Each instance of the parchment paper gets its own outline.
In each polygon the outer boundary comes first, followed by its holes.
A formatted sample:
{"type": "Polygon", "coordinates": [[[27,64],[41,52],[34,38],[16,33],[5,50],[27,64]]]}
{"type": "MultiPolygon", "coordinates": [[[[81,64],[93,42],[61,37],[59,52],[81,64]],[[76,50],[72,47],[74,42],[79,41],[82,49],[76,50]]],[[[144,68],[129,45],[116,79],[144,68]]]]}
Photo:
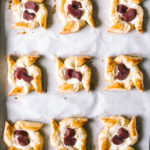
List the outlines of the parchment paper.
{"type": "Polygon", "coordinates": [[[150,0],[145,0],[142,4],[145,13],[144,18],[144,28],[145,32],[140,36],[135,30],[127,34],[111,34],[106,32],[107,28],[111,25],[111,23],[108,17],[109,5],[109,0],[104,1],[102,0],[93,0],[94,14],[94,19],[96,26],[95,30],[88,25],[78,32],[73,34],[63,35],[59,35],[62,25],[58,20],[58,11],[52,15],[52,8],[54,4],[53,0],[45,2],[49,11],[48,22],[48,29],[45,31],[39,27],[32,31],[26,31],[26,34],[22,34],[17,31],[10,28],[11,24],[16,21],[12,15],[12,11],[8,9],[8,1],[2,0],[0,2],[0,42],[0,90],[0,150],[5,150],[7,149],[2,140],[2,136],[4,127],[4,121],[7,120],[13,123],[17,120],[26,120],[43,122],[44,126],[41,131],[45,141],[44,150],[54,150],[49,141],[50,127],[50,119],[55,119],[60,120],[66,117],[73,116],[80,116],[87,117],[89,120],[85,127],[88,133],[87,150],[93,150],[97,149],[97,137],[103,124],[98,119],[105,116],[119,115],[123,115],[129,118],[136,114],[137,118],[137,127],[139,135],[139,142],[134,146],[136,150],[148,150],[149,148],[150,108],[150,29],[150,24],[149,20],[150,12],[150,0]],[[116,56],[121,54],[124,54],[136,56],[140,56],[144,58],[141,64],[139,65],[144,75],[145,92],[143,94],[135,89],[125,92],[104,92],[104,88],[109,84],[104,79],[104,63],[103,61],[106,56],[116,56]],[[32,53],[40,54],[41,57],[36,64],[41,67],[43,79],[43,94],[39,95],[35,91],[26,96],[8,97],[7,93],[13,87],[9,87],[7,81],[7,66],[6,59],[8,54],[20,56],[25,54],[29,54],[32,53]],[[56,81],[55,70],[54,56],[56,55],[62,58],[72,55],[89,55],[94,58],[88,64],[92,69],[91,91],[87,94],[84,90],[75,94],[66,95],[56,93],[56,89],[60,84],[56,81]]]}

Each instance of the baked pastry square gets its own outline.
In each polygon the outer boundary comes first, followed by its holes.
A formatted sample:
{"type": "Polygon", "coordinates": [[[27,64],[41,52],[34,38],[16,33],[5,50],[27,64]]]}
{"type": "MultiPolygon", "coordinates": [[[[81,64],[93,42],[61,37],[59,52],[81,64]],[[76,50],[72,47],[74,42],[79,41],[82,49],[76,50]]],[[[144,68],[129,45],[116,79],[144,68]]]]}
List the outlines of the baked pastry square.
{"type": "Polygon", "coordinates": [[[86,22],[92,27],[96,26],[94,24],[94,23],[92,15],[93,15],[93,9],[92,5],[91,0],[60,0],[59,13],[59,17],[60,21],[64,24],[64,26],[61,31],[60,34],[63,34],[72,33],[76,32],[80,30],[80,28],[84,27],[86,24],[86,22]]]}
{"type": "Polygon", "coordinates": [[[18,22],[14,24],[13,23],[12,28],[17,29],[33,29],[39,25],[43,28],[46,29],[46,26],[48,13],[47,9],[43,3],[44,0],[13,0],[13,9],[12,7],[13,14],[15,17],[17,21],[18,22]]]}
{"type": "Polygon", "coordinates": [[[101,120],[104,124],[104,126],[101,131],[98,137],[98,144],[99,150],[135,150],[129,145],[133,145],[137,142],[138,138],[138,134],[136,128],[136,117],[134,116],[130,121],[127,119],[121,116],[112,116],[114,117],[110,117],[102,118],[101,120]]]}
{"type": "Polygon", "coordinates": [[[138,5],[143,1],[141,0],[111,0],[110,16],[110,20],[111,20],[113,24],[108,30],[108,32],[117,33],[126,33],[134,29],[134,28],[139,32],[137,33],[142,33],[143,31],[142,22],[143,24],[143,17],[144,13],[142,7],[138,5]]]}
{"type": "Polygon", "coordinates": [[[140,70],[137,65],[139,64],[142,59],[141,57],[134,57],[121,55],[119,56],[118,56],[113,59],[109,57],[106,58],[105,65],[105,69],[104,74],[105,80],[111,83],[105,90],[130,90],[134,85],[139,91],[144,92],[143,75],[141,71],[140,70]]]}
{"type": "Polygon", "coordinates": [[[62,85],[59,87],[58,88],[57,92],[64,93],[70,93],[77,92],[83,88],[85,88],[86,92],[89,92],[90,86],[91,74],[91,70],[85,63],[92,58],[89,56],[70,56],[65,59],[64,63],[58,58],[57,57],[55,58],[56,66],[56,75],[57,79],[62,85]]]}
{"type": "Polygon", "coordinates": [[[35,122],[23,121],[19,121],[15,122],[14,126],[11,126],[6,120],[5,124],[4,135],[3,137],[4,141],[9,148],[9,150],[41,150],[43,149],[43,145],[44,143],[43,139],[41,135],[38,131],[39,130],[42,128],[43,124],[41,123],[35,122]]]}
{"type": "Polygon", "coordinates": [[[41,72],[40,68],[35,65],[34,64],[36,60],[41,56],[39,55],[25,55],[21,57],[15,62],[9,55],[8,58],[8,80],[9,84],[13,86],[13,89],[10,91],[8,95],[10,96],[13,95],[25,95],[34,90],[39,93],[42,93],[42,85],[41,76],[41,72]]]}
{"type": "Polygon", "coordinates": [[[86,150],[86,144],[87,134],[86,132],[82,126],[87,122],[87,118],[73,117],[68,117],[70,118],[65,118],[65,119],[59,122],[59,124],[57,124],[53,119],[51,122],[51,128],[50,137],[52,146],[53,146],[58,150],[86,150]]]}

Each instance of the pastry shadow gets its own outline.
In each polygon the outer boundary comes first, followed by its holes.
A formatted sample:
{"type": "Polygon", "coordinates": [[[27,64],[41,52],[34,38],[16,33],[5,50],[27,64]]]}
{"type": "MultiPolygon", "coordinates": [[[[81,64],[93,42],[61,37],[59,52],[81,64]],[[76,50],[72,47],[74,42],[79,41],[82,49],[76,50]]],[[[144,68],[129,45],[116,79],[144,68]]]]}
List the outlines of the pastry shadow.
{"type": "Polygon", "coordinates": [[[98,16],[99,8],[96,0],[94,0],[92,1],[93,7],[93,17],[95,25],[95,27],[99,27],[101,24],[101,22],[98,16]]]}
{"type": "Polygon", "coordinates": [[[49,3],[49,0],[46,0],[46,1],[45,5],[48,11],[47,22],[47,28],[50,28],[51,27],[53,23],[52,22],[52,15],[53,15],[52,11],[52,7],[49,3]]]}
{"type": "Polygon", "coordinates": [[[42,90],[43,92],[47,92],[48,84],[48,76],[47,71],[45,67],[42,67],[45,65],[41,65],[40,60],[45,59],[44,56],[40,55],[39,61],[38,61],[34,63],[38,65],[37,66],[41,69],[42,75],[42,90]]]}
{"type": "Polygon", "coordinates": [[[145,91],[146,91],[150,89],[150,78],[147,72],[146,73],[146,68],[145,70],[143,66],[144,62],[148,61],[145,59],[147,58],[143,58],[142,62],[138,65],[140,69],[143,74],[144,90],[145,91]]]}
{"type": "Polygon", "coordinates": [[[138,140],[137,142],[134,146],[133,145],[134,149],[138,150],[142,150],[142,148],[140,146],[140,142],[142,141],[143,137],[143,118],[140,116],[136,116],[136,121],[138,136],[138,140]]]}
{"type": "Polygon", "coordinates": [[[149,25],[149,15],[148,10],[144,5],[144,1],[141,5],[144,11],[143,25],[143,29],[145,33],[146,32],[149,25]]]}
{"type": "MultiPolygon", "coordinates": [[[[97,69],[92,63],[92,60],[91,60],[87,63],[88,65],[91,69],[91,76],[90,89],[92,91],[94,91],[98,86],[99,79],[98,80],[98,76],[99,78],[97,69]]],[[[93,58],[92,57],[92,59],[93,59],[93,58]]]]}
{"type": "Polygon", "coordinates": [[[87,132],[87,137],[86,146],[87,150],[95,150],[95,145],[92,140],[93,138],[92,132],[92,128],[90,127],[90,123],[94,122],[94,119],[90,118],[88,118],[88,123],[85,124],[84,127],[87,132]]]}
{"type": "MultiPolygon", "coordinates": [[[[43,150],[49,150],[49,142],[50,138],[49,140],[49,135],[47,135],[46,131],[45,133],[43,129],[41,129],[40,132],[44,140],[44,143],[43,150]]],[[[46,128],[50,126],[48,124],[44,124],[44,127],[42,128],[46,127],[46,128]]]]}
{"type": "MultiPolygon", "coordinates": [[[[144,70],[143,64],[147,61],[146,58],[143,57],[141,62],[137,65],[143,74],[143,79],[144,87],[144,91],[146,91],[150,89],[150,79],[148,73],[147,73],[145,68],[144,70]]],[[[127,53],[121,55],[131,56],[138,57],[140,57],[134,53],[125,54],[127,53]]],[[[113,56],[110,58],[114,58],[113,59],[117,56],[113,56]]]]}

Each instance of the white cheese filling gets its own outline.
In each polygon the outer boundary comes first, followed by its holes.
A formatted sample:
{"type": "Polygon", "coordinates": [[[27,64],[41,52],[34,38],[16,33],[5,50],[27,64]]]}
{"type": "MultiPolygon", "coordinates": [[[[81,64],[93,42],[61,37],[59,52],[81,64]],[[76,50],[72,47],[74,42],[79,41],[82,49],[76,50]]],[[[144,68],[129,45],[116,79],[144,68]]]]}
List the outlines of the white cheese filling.
{"type": "MultiPolygon", "coordinates": [[[[126,65],[124,64],[129,70],[130,68],[129,73],[125,79],[123,80],[115,79],[115,82],[125,83],[125,84],[127,87],[131,85],[132,85],[132,83],[134,80],[135,76],[133,76],[137,73],[136,68],[135,66],[126,65]]],[[[116,72],[115,76],[115,78],[118,73],[118,71],[117,66],[115,72],[116,72]]]]}
{"type": "Polygon", "coordinates": [[[81,3],[82,8],[79,9],[82,11],[82,15],[80,19],[74,17],[70,14],[68,12],[68,5],[72,4],[72,0],[66,0],[66,2],[64,6],[65,13],[67,14],[67,20],[70,21],[86,20],[87,20],[90,13],[90,8],[88,3],[87,0],[74,0],[81,3]]]}
{"type": "Polygon", "coordinates": [[[35,145],[40,144],[40,140],[37,133],[32,131],[28,131],[30,130],[27,131],[30,142],[28,145],[24,146],[23,146],[19,144],[17,139],[18,137],[18,136],[13,134],[12,139],[12,146],[13,146],[19,149],[24,150],[31,150],[33,147],[35,150],[35,145]]]}
{"type": "Polygon", "coordinates": [[[74,137],[76,140],[75,144],[72,146],[68,146],[64,144],[64,136],[66,132],[67,128],[66,126],[62,125],[61,125],[59,129],[60,136],[59,137],[59,138],[61,142],[62,143],[61,148],[65,147],[70,150],[73,149],[77,148],[75,149],[81,149],[82,141],[82,140],[84,137],[84,136],[81,129],[79,128],[72,128],[74,129],[76,133],[74,137]]]}
{"type": "MultiPolygon", "coordinates": [[[[138,5],[136,3],[133,3],[133,2],[127,2],[128,1],[120,0],[120,3],[118,3],[127,6],[128,8],[131,8],[136,10],[136,15],[134,19],[130,21],[130,24],[133,24],[134,25],[137,21],[138,20],[138,12],[137,9],[138,9],[138,5]]],[[[121,19],[122,18],[122,14],[121,13],[117,12],[117,10],[116,10],[116,15],[121,19]]],[[[117,8],[116,8],[117,9],[117,8]]]]}
{"type": "Polygon", "coordinates": [[[124,129],[128,130],[128,127],[126,126],[121,126],[118,124],[114,125],[114,126],[110,128],[109,133],[109,141],[111,142],[111,146],[110,149],[113,150],[125,150],[128,146],[132,144],[130,136],[128,138],[124,139],[122,143],[118,145],[115,144],[111,141],[113,136],[117,135],[117,133],[120,128],[124,128],[124,129]]]}
{"type": "Polygon", "coordinates": [[[39,17],[40,19],[40,14],[38,13],[39,9],[36,13],[35,11],[31,9],[27,9],[24,7],[24,4],[29,0],[22,0],[21,3],[16,6],[16,10],[14,11],[13,11],[15,18],[16,16],[17,21],[22,21],[28,23],[33,23],[33,24],[37,22],[38,20],[39,17]],[[34,13],[35,15],[35,17],[31,20],[27,20],[23,18],[23,14],[25,10],[26,10],[30,13],[34,13]]]}
{"type": "Polygon", "coordinates": [[[83,84],[84,86],[85,81],[86,83],[84,72],[85,72],[85,68],[84,65],[80,67],[73,67],[69,66],[63,67],[60,69],[60,74],[63,79],[59,79],[62,83],[73,84],[79,84],[77,85],[81,84],[82,85],[83,84]],[[82,75],[82,81],[80,81],[76,78],[66,79],[65,73],[66,71],[66,69],[72,69],[76,71],[81,73],[82,75]]]}
{"type": "MultiPolygon", "coordinates": [[[[25,67],[26,66],[22,63],[20,62],[22,61],[18,61],[18,63],[16,63],[12,70],[12,74],[15,75],[15,70],[16,72],[17,68],[25,68],[26,70],[26,74],[33,77],[34,70],[33,66],[25,67]]],[[[15,81],[16,80],[15,84],[17,85],[15,86],[24,87],[24,88],[27,87],[31,86],[32,81],[31,79],[31,83],[29,83],[25,81],[22,79],[18,80],[20,79],[16,79],[14,76],[15,81]]]]}

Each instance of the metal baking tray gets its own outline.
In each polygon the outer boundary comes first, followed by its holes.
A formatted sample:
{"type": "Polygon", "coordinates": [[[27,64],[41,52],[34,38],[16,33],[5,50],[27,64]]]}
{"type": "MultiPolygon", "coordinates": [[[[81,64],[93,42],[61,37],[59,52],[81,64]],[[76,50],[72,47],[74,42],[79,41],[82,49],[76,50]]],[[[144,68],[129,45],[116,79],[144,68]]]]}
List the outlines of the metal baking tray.
{"type": "MultiPolygon", "coordinates": [[[[8,0],[0,0],[0,70],[1,68],[0,78],[0,150],[6,150],[7,148],[2,139],[3,135],[5,119],[13,123],[17,120],[23,120],[38,121],[44,123],[44,126],[41,131],[45,143],[44,146],[44,150],[54,150],[49,141],[50,127],[50,119],[60,120],[66,117],[73,116],[82,116],[87,117],[89,121],[86,123],[85,128],[88,133],[87,146],[87,150],[93,150],[98,149],[97,144],[97,138],[103,124],[98,119],[105,116],[122,115],[130,118],[135,114],[137,117],[137,127],[139,135],[139,139],[137,143],[134,147],[137,150],[148,150],[149,146],[150,108],[150,18],[150,1],[148,0],[143,1],[142,6],[144,10],[144,32],[142,35],[138,34],[135,30],[127,34],[111,34],[106,32],[107,28],[111,25],[111,23],[108,17],[109,7],[109,1],[98,0],[92,0],[94,11],[94,19],[96,27],[93,29],[88,25],[77,33],[65,35],[60,35],[59,32],[62,26],[58,19],[58,12],[56,8],[56,14],[52,14],[52,9],[55,3],[54,1],[50,1],[48,0],[45,2],[49,12],[48,19],[47,30],[45,31],[39,27],[31,31],[18,31],[10,28],[11,24],[15,22],[15,20],[10,9],[8,9],[8,0]],[[134,89],[130,91],[120,92],[122,91],[106,92],[103,90],[108,84],[104,79],[104,58],[107,56],[116,56],[122,54],[144,57],[139,66],[144,75],[145,92],[141,93],[134,89]],[[7,82],[7,55],[9,54],[18,57],[25,54],[32,54],[30,53],[42,55],[36,64],[42,69],[43,91],[42,95],[33,92],[26,96],[12,96],[8,97],[8,92],[11,88],[7,82]],[[88,64],[92,70],[91,90],[88,94],[83,90],[75,94],[59,94],[55,91],[59,85],[56,79],[54,57],[56,55],[62,58],[72,55],[87,55],[92,56],[92,60],[88,64]]],[[[58,5],[58,1],[56,1],[57,7],[58,5]]]]}

